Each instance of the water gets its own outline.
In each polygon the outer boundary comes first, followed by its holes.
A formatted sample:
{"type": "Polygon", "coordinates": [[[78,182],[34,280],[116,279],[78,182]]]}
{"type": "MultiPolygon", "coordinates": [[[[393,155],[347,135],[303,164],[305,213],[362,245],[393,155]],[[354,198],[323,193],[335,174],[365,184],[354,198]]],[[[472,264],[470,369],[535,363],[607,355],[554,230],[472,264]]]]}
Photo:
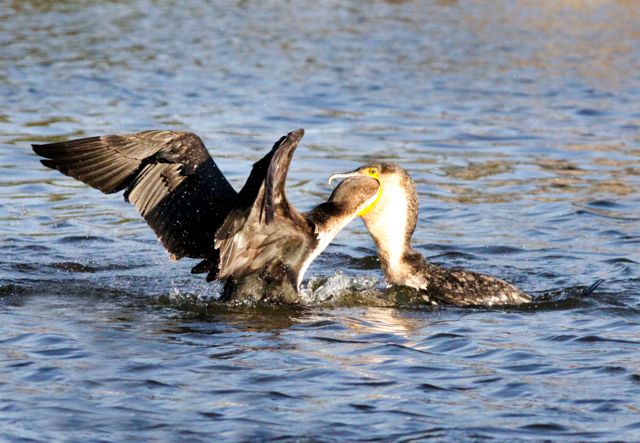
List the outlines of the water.
{"type": "Polygon", "coordinates": [[[640,440],[640,433],[640,76],[640,6],[634,1],[494,2],[455,1],[285,2],[50,2],[4,1],[0,15],[0,440],[26,441],[397,440],[640,440]],[[287,181],[290,198],[301,211],[327,197],[326,177],[376,158],[404,164],[417,182],[422,206],[415,247],[435,262],[498,275],[535,294],[607,279],[595,294],[521,310],[433,308],[389,303],[372,242],[360,221],[351,224],[309,270],[308,294],[319,303],[302,309],[225,307],[214,302],[221,288],[189,273],[190,262],[172,263],[132,207],[39,165],[29,143],[156,128],[186,129],[199,133],[236,188],[242,185],[250,166],[283,134],[300,126],[307,130],[287,181]]]}

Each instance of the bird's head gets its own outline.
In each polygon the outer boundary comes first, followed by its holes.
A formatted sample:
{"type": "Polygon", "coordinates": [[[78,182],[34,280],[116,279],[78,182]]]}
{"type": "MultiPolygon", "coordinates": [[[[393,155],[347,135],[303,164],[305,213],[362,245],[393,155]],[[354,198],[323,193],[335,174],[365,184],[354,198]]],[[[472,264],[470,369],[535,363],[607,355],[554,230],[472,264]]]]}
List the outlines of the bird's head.
{"type": "Polygon", "coordinates": [[[390,260],[396,259],[409,245],[409,241],[416,225],[418,213],[418,197],[414,182],[406,171],[398,165],[389,163],[377,162],[372,162],[349,172],[332,175],[329,179],[330,184],[335,179],[358,177],[367,177],[375,180],[380,184],[375,198],[371,199],[357,214],[362,218],[382,255],[388,255],[390,260]]]}
{"type": "Polygon", "coordinates": [[[345,214],[350,214],[351,217],[360,216],[364,213],[368,212],[376,203],[380,196],[380,183],[372,177],[361,175],[347,177],[334,189],[328,201],[340,208],[345,214]]]}
{"type": "Polygon", "coordinates": [[[402,214],[394,214],[399,217],[407,217],[417,211],[418,207],[417,193],[413,181],[405,169],[396,164],[379,162],[372,162],[349,172],[334,174],[329,177],[329,185],[333,180],[352,177],[367,177],[376,180],[380,185],[375,199],[369,202],[369,204],[357,214],[367,221],[379,217],[392,205],[398,206],[399,203],[406,202],[406,207],[402,214]]]}

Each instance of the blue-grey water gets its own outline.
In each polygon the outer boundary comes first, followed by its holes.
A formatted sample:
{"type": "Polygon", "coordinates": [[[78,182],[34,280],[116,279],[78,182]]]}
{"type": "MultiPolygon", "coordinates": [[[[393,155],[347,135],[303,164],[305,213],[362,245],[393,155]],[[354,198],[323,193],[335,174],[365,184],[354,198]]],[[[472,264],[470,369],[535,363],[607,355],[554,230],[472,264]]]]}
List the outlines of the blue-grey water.
{"type": "Polygon", "coordinates": [[[640,27],[640,4],[635,1],[307,1],[83,1],[3,0],[0,9],[0,441],[145,441],[544,440],[640,440],[640,27]],[[327,177],[375,158],[396,162],[408,169],[418,185],[421,207],[414,246],[434,262],[495,274],[534,294],[607,280],[592,296],[561,298],[534,309],[470,309],[401,305],[384,283],[373,244],[360,220],[353,222],[309,269],[306,294],[313,302],[303,309],[226,307],[215,302],[221,286],[189,273],[189,260],[173,263],[133,207],[40,165],[29,144],[156,128],[191,130],[200,135],[233,185],[240,188],[251,166],[283,134],[300,126],[307,130],[289,173],[288,194],[298,209],[307,210],[328,196],[327,177]]]}

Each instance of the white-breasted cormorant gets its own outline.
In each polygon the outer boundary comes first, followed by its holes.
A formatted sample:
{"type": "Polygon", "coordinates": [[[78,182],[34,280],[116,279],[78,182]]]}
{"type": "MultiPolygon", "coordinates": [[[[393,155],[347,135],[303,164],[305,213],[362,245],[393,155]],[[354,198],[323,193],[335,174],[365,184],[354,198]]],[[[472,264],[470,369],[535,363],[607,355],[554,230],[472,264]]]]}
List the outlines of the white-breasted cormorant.
{"type": "Polygon", "coordinates": [[[331,175],[330,180],[348,177],[370,177],[378,181],[380,185],[376,198],[377,202],[361,214],[363,220],[376,245],[384,274],[388,283],[401,286],[407,286],[419,290],[425,301],[435,303],[448,303],[462,306],[467,305],[513,305],[532,302],[532,298],[521,290],[499,278],[462,269],[448,269],[433,264],[411,247],[411,237],[416,227],[418,214],[418,197],[414,182],[406,171],[398,165],[386,163],[370,163],[351,172],[331,175]]]}
{"type": "Polygon", "coordinates": [[[281,138],[263,158],[254,164],[248,179],[239,193],[235,191],[221,172],[198,136],[193,133],[167,130],[151,130],[132,134],[108,135],[33,146],[34,152],[45,158],[42,163],[108,194],[123,191],[125,200],[133,204],[148,223],[173,259],[188,257],[202,259],[193,269],[192,273],[208,273],[207,280],[226,280],[222,300],[246,300],[282,303],[295,303],[299,301],[299,290],[304,274],[312,260],[323,251],[339,230],[375,201],[379,182],[368,177],[345,180],[332,194],[328,201],[305,213],[299,212],[288,202],[285,191],[285,182],[293,153],[305,132],[300,128],[281,138]]]}

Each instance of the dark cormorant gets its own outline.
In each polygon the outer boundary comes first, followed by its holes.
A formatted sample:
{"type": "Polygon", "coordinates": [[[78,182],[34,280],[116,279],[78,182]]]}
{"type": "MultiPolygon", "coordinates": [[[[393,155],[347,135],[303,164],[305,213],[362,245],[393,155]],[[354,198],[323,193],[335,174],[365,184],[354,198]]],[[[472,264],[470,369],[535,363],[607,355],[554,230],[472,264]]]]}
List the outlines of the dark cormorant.
{"type": "Polygon", "coordinates": [[[380,183],[368,177],[346,180],[334,191],[328,201],[305,213],[298,212],[285,197],[285,182],[293,153],[304,133],[301,128],[281,138],[267,155],[254,164],[248,179],[239,193],[235,191],[218,168],[199,137],[193,133],[167,130],[155,130],[129,134],[101,136],[33,146],[35,152],[46,159],[40,161],[45,165],[77,179],[107,194],[123,191],[125,200],[132,203],[146,220],[173,259],[189,257],[203,260],[192,269],[192,273],[208,273],[207,280],[226,280],[222,300],[245,300],[282,303],[298,303],[299,289],[305,272],[312,261],[346,224],[374,202],[380,183]]]}
{"type": "Polygon", "coordinates": [[[448,303],[458,305],[513,305],[532,302],[532,298],[516,287],[496,277],[460,269],[447,269],[430,263],[418,252],[411,247],[410,240],[416,226],[418,214],[418,197],[414,183],[408,173],[398,165],[386,163],[374,163],[360,167],[352,172],[331,175],[330,180],[348,177],[372,177],[380,183],[376,204],[369,207],[361,216],[376,245],[384,274],[388,283],[401,286],[407,286],[419,290],[425,301],[435,303],[448,303]]]}

